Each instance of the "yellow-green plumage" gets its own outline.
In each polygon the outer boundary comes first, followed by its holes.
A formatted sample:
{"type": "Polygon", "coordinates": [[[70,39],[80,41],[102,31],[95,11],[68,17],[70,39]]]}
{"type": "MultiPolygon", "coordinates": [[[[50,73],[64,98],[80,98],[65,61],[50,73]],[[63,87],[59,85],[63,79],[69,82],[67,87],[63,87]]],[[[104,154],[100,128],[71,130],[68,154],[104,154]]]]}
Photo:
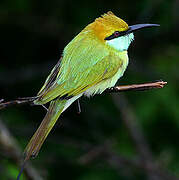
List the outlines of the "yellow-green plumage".
{"type": "Polygon", "coordinates": [[[128,29],[128,25],[122,20],[110,12],[95,20],[95,22],[91,23],[70,42],[65,48],[63,52],[62,57],[58,63],[54,68],[49,76],[46,81],[44,85],[38,94],[38,98],[33,102],[38,105],[45,104],[51,101],[48,112],[45,117],[40,126],[30,141],[26,148],[25,152],[26,156],[26,160],[32,156],[36,156],[39,151],[41,146],[46,138],[51,129],[62,112],[69,106],[78,98],[83,95],[89,96],[97,93],[101,93],[107,88],[114,86],[117,81],[123,74],[128,64],[127,50],[120,51],[114,48],[115,46],[115,41],[113,47],[106,43],[105,38],[110,35],[115,31],[125,31],[128,29]]]}
{"type": "Polygon", "coordinates": [[[90,96],[96,94],[101,93],[106,89],[112,87],[123,74],[127,67],[128,63],[128,58],[127,51],[130,44],[134,38],[133,32],[139,29],[147,27],[160,26],[156,24],[141,24],[129,26],[121,19],[115,16],[111,11],[98,18],[95,21],[84,28],[65,48],[59,61],[53,69],[36,97],[28,98],[30,101],[37,105],[42,105],[50,102],[50,104],[47,113],[42,122],[25,149],[25,159],[21,170],[17,178],[19,180],[21,174],[25,163],[30,157],[35,157],[38,153],[43,143],[62,112],[66,110],[75,100],[82,96],[90,96]]]}
{"type": "MultiPolygon", "coordinates": [[[[67,94],[75,96],[82,92],[85,92],[83,88],[87,89],[92,86],[100,82],[112,77],[118,71],[119,76],[123,74],[123,72],[126,68],[128,61],[127,51],[121,51],[123,52],[118,51],[104,43],[100,38],[96,36],[96,31],[95,31],[97,27],[101,28],[101,24],[98,23],[99,20],[97,18],[96,24],[95,28],[91,29],[88,28],[95,25],[95,24],[91,24],[88,26],[69,43],[64,50],[62,55],[62,59],[57,77],[55,83],[44,93],[40,99],[35,102],[38,104],[44,104],[57,97],[61,97],[67,94]]],[[[109,16],[115,17],[114,15],[110,14],[109,16]]]]}
{"type": "Polygon", "coordinates": [[[29,159],[31,157],[35,157],[38,153],[44,141],[51,130],[59,117],[61,113],[62,112],[67,100],[62,100],[58,99],[56,100],[52,100],[49,107],[48,111],[42,122],[36,132],[31,139],[27,146],[25,150],[25,161],[29,159]]]}

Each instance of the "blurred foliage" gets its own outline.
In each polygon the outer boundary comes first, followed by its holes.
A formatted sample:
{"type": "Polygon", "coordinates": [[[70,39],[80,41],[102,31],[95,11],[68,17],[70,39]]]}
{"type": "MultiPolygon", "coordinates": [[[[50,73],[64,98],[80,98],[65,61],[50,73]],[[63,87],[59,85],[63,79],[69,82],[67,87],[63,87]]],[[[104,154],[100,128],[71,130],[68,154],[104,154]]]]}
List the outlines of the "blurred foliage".
{"type": "MultiPolygon", "coordinates": [[[[174,0],[150,0],[100,1],[93,0],[89,1],[55,0],[51,1],[19,0],[14,1],[10,0],[1,0],[0,5],[0,47],[1,51],[0,56],[0,97],[8,99],[14,99],[17,97],[32,96],[36,94],[42,85],[46,77],[59,58],[65,45],[84,27],[102,14],[110,10],[125,20],[130,24],[141,23],[159,23],[161,26],[157,28],[148,29],[135,33],[135,41],[130,47],[129,51],[130,63],[128,68],[123,77],[119,80],[119,84],[128,84],[146,82],[162,79],[169,83],[164,89],[155,90],[144,92],[131,92],[125,93],[126,97],[133,109],[156,160],[173,173],[179,176],[179,100],[178,72],[179,62],[179,38],[178,34],[179,26],[178,1],[174,0]]],[[[32,163],[45,179],[59,179],[96,180],[114,180],[118,179],[125,180],[135,180],[146,179],[146,175],[141,171],[137,169],[130,169],[130,173],[125,173],[124,169],[118,170],[106,162],[104,158],[97,158],[89,164],[82,165],[78,162],[79,158],[85,154],[91,149],[102,144],[108,139],[112,139],[116,142],[112,149],[117,153],[126,157],[133,159],[137,156],[137,152],[128,132],[121,120],[120,115],[110,96],[105,94],[88,99],[86,98],[81,98],[82,114],[77,114],[78,109],[75,103],[63,114],[57,124],[48,137],[39,155],[32,163]]],[[[17,140],[23,149],[46,113],[42,107],[31,106],[25,105],[26,106],[8,108],[0,112],[0,117],[4,122],[17,140]]],[[[0,150],[0,179],[4,180],[9,179],[14,179],[18,172],[18,167],[0,150]]]]}

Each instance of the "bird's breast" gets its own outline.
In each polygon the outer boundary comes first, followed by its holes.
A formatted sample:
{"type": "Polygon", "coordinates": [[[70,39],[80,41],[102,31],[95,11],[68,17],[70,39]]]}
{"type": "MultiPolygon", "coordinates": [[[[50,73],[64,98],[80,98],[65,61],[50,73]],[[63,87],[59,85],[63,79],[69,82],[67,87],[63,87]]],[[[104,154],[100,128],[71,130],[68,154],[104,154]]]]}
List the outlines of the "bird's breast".
{"type": "Polygon", "coordinates": [[[115,55],[116,56],[118,57],[113,59],[116,61],[119,61],[119,64],[117,72],[108,80],[108,88],[113,87],[116,83],[118,80],[118,79],[122,77],[128,65],[128,58],[127,51],[124,51],[120,52],[116,52],[115,55]]]}
{"type": "Polygon", "coordinates": [[[116,70],[115,72],[111,77],[107,78],[106,79],[104,75],[104,79],[88,89],[86,91],[84,94],[84,95],[89,96],[96,94],[100,94],[108,88],[113,87],[121,76],[123,75],[127,67],[128,63],[128,58],[127,51],[120,52],[114,51],[116,52],[112,52],[109,59],[110,63],[113,68],[111,66],[111,69],[115,68],[116,66],[116,70]]]}

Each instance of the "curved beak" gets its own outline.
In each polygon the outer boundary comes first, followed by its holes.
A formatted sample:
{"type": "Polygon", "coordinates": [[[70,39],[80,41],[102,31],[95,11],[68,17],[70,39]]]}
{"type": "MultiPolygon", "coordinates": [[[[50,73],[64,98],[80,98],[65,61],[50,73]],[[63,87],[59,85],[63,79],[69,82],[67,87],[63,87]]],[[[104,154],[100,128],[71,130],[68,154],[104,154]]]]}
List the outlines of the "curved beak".
{"type": "Polygon", "coordinates": [[[139,24],[135,25],[129,26],[129,29],[126,31],[129,33],[136,31],[140,29],[151,27],[157,27],[161,25],[158,24],[139,24]]]}
{"type": "MultiPolygon", "coordinates": [[[[139,24],[135,25],[129,26],[128,30],[125,31],[121,31],[117,37],[123,36],[127,35],[127,34],[131,33],[140,29],[151,27],[157,27],[161,25],[158,24],[139,24]]],[[[105,38],[105,40],[110,40],[116,38],[116,36],[113,34],[105,38]]]]}

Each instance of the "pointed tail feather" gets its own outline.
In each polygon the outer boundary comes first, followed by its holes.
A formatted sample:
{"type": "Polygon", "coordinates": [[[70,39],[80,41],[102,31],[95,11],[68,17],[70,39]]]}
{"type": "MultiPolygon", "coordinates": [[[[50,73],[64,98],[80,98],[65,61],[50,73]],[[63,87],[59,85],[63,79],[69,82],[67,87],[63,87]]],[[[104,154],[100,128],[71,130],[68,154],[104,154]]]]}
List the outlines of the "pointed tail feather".
{"type": "Polygon", "coordinates": [[[47,113],[40,125],[39,127],[31,139],[26,148],[24,152],[25,157],[24,161],[26,161],[31,157],[36,157],[41,147],[47,136],[55,124],[56,122],[63,110],[67,100],[63,100],[57,99],[51,102],[47,113]]]}
{"type": "Polygon", "coordinates": [[[35,133],[26,147],[25,151],[24,152],[25,157],[21,167],[21,169],[17,177],[17,180],[20,180],[20,177],[22,173],[26,163],[31,157],[33,157],[37,156],[38,153],[46,138],[49,133],[55,124],[63,110],[67,101],[68,100],[64,100],[56,99],[51,102],[47,113],[40,125],[36,132],[35,133]]]}
{"type": "Polygon", "coordinates": [[[58,99],[51,101],[51,102],[46,115],[41,123],[39,127],[35,133],[26,147],[24,153],[24,160],[22,164],[20,172],[17,178],[17,180],[20,180],[20,177],[22,173],[26,163],[31,157],[35,157],[37,156],[40,149],[49,133],[55,124],[59,117],[61,113],[67,109],[73,102],[81,96],[82,96],[82,93],[78,95],[71,98],[72,99],[65,100],[67,99],[62,100],[58,99]]]}

